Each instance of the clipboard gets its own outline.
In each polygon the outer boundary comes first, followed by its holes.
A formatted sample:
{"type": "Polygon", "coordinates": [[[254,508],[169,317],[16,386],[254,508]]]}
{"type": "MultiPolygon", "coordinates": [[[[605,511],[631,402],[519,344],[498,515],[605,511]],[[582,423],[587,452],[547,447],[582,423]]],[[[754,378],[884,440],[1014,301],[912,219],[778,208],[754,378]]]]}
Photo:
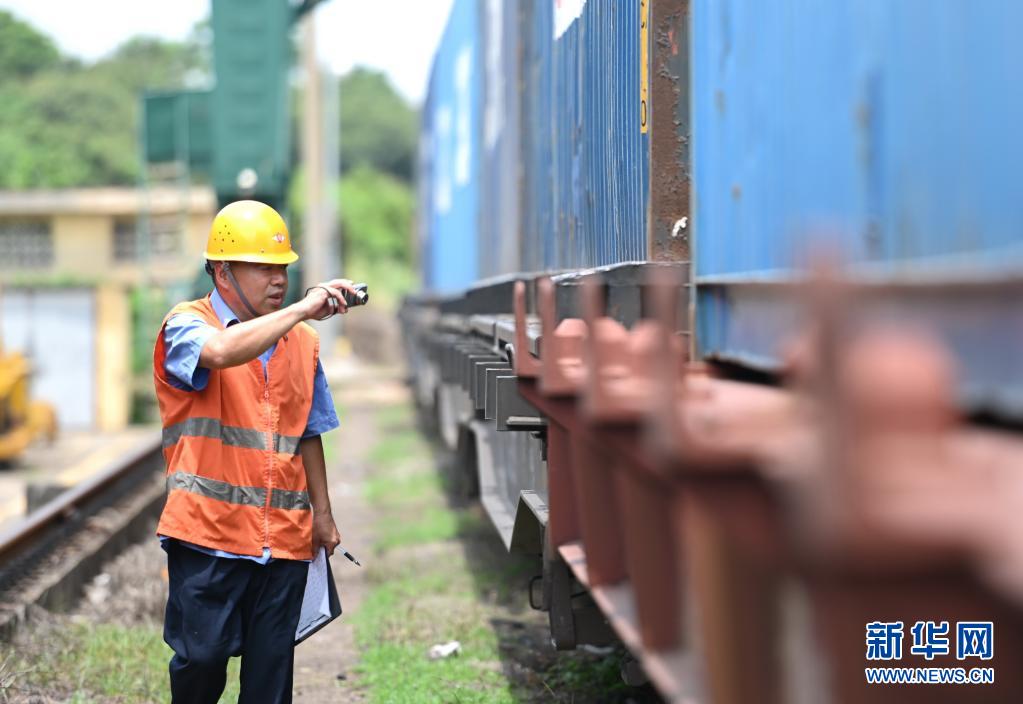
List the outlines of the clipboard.
{"type": "Polygon", "coordinates": [[[298,624],[295,636],[295,645],[304,641],[342,614],[342,608],[325,550],[321,548],[320,552],[309,564],[309,570],[298,624]]]}

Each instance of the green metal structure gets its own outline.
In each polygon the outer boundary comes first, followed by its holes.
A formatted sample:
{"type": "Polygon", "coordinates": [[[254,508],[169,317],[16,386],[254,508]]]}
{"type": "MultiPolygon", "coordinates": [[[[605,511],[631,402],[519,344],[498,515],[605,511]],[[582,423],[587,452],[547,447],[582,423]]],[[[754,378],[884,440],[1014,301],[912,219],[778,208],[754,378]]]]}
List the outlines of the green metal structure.
{"type": "MultiPolygon", "coordinates": [[[[154,184],[151,174],[170,179],[182,190],[182,203],[188,202],[184,195],[196,173],[207,177],[214,188],[219,208],[237,199],[257,199],[275,208],[288,220],[286,200],[292,169],[292,103],[288,79],[295,57],[291,37],[296,22],[323,0],[211,0],[215,85],[208,91],[191,90],[152,92],[143,95],[140,133],[143,180],[141,184],[145,192],[154,184]]],[[[139,246],[148,280],[150,226],[148,212],[142,213],[138,230],[139,246]]],[[[289,304],[297,298],[301,276],[301,265],[289,266],[289,304]]],[[[208,279],[200,266],[190,287],[195,298],[208,291],[208,279]]]]}
{"type": "Polygon", "coordinates": [[[292,168],[291,127],[292,117],[288,78],[294,59],[290,33],[294,23],[320,1],[307,0],[299,5],[285,0],[211,0],[215,86],[209,91],[185,91],[150,93],[143,97],[143,153],[147,165],[173,162],[209,176],[221,205],[240,198],[261,200],[278,209],[282,207],[292,168]]]}
{"type": "Polygon", "coordinates": [[[210,174],[213,166],[212,134],[210,128],[210,109],[211,91],[150,92],[144,97],[143,124],[145,163],[150,164],[186,161],[190,171],[210,174]]]}
{"type": "Polygon", "coordinates": [[[293,61],[289,30],[295,17],[294,8],[285,0],[214,0],[212,17],[216,82],[211,99],[211,131],[215,145],[212,178],[216,193],[257,198],[277,207],[286,190],[290,172],[291,142],[291,108],[288,89],[288,73],[293,61]]]}

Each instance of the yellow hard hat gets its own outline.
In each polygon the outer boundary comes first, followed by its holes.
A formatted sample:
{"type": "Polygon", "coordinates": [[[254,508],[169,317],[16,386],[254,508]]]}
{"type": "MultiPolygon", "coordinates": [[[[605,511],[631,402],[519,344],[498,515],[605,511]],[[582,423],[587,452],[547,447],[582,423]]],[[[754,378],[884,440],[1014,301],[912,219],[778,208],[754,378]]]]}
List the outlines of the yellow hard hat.
{"type": "Polygon", "coordinates": [[[206,259],[216,261],[237,261],[272,264],[289,264],[297,260],[298,256],[292,249],[288,229],[283,219],[272,207],[258,201],[242,200],[228,204],[215,216],[210,230],[205,253],[206,259]]]}

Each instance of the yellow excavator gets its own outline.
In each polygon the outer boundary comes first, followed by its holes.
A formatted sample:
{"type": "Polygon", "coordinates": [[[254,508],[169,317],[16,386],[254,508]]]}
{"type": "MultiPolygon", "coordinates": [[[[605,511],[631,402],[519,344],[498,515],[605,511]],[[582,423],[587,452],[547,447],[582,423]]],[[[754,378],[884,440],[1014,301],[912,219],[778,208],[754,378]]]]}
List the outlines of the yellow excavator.
{"type": "Polygon", "coordinates": [[[29,390],[31,368],[27,359],[20,353],[4,353],[0,346],[0,463],[7,463],[19,456],[32,441],[42,436],[51,442],[56,438],[57,426],[55,409],[46,402],[31,400],[29,390]]]}

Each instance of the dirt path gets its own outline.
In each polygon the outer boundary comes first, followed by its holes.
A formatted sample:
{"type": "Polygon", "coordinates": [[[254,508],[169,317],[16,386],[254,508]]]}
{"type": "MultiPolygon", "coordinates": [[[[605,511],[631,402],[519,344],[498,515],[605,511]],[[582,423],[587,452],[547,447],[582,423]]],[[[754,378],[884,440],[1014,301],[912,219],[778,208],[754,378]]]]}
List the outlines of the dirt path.
{"type": "MultiPolygon", "coordinates": [[[[328,438],[332,446],[325,449],[328,460],[328,479],[334,515],[342,536],[341,545],[364,563],[372,560],[374,517],[364,495],[363,487],[369,471],[367,455],[380,440],[373,411],[383,404],[402,403],[408,396],[396,371],[366,369],[353,361],[339,361],[325,366],[339,412],[342,427],[328,438]]],[[[354,627],[347,615],[357,613],[367,589],[364,570],[352,564],[338,553],[331,563],[345,615],[313,636],[296,649],[295,702],[318,704],[366,701],[355,666],[359,656],[355,641],[354,627]]]]}

